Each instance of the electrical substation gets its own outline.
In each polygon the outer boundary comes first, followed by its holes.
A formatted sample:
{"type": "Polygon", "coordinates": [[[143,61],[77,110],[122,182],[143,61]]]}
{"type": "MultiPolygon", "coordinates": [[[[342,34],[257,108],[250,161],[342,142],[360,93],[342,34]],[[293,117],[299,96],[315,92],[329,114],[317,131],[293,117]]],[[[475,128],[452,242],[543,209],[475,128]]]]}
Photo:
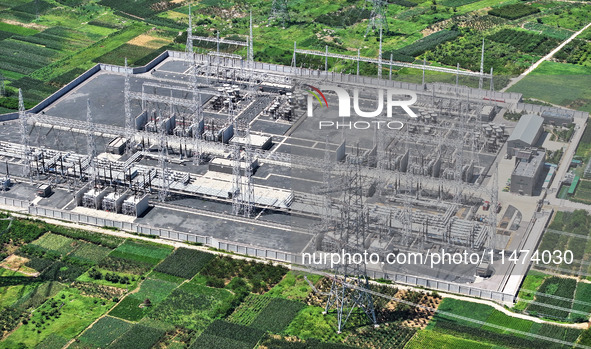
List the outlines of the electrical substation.
{"type": "MultiPolygon", "coordinates": [[[[166,51],[144,68],[98,64],[29,111],[21,104],[19,113],[2,115],[0,148],[3,197],[26,202],[29,211],[49,217],[76,217],[77,222],[122,222],[142,233],[140,226],[166,238],[193,241],[246,254],[302,264],[302,253],[364,250],[380,254],[416,252],[478,253],[485,257],[479,265],[429,264],[345,266],[334,275],[349,275],[340,281],[342,287],[361,294],[345,300],[335,290],[326,307],[359,305],[370,317],[373,312],[369,296],[358,290],[369,276],[511,303],[527,267],[500,264],[496,258],[486,258],[492,250],[495,256],[537,244],[540,234],[531,232],[546,224],[547,217],[534,208],[538,201],[502,202],[499,165],[514,126],[501,116],[521,100],[521,94],[497,92],[486,87],[494,73],[476,72],[382,59],[381,44],[378,59],[313,51],[294,48],[291,67],[253,61],[252,19],[250,35],[243,41],[194,36],[189,27],[186,52],[166,51]],[[393,81],[392,69],[400,67],[431,70],[479,80],[479,89],[454,84],[426,83],[416,84],[393,81]],[[378,65],[377,78],[332,71],[329,62],[347,60],[378,65]],[[414,94],[418,98],[410,107],[416,118],[395,104],[380,108],[390,89],[397,91],[394,100],[407,102],[414,94]],[[194,54],[193,46],[198,40],[217,44],[215,51],[194,54]],[[344,107],[334,87],[348,92],[350,117],[340,115],[344,107]],[[324,69],[305,68],[306,56],[324,59],[324,69]],[[227,52],[224,47],[246,47],[246,57],[227,52]],[[382,110],[374,119],[356,116],[359,111],[382,110]],[[50,185],[50,191],[37,196],[39,185],[50,185]],[[312,87],[322,91],[319,100],[312,87]]],[[[380,28],[378,12],[373,23],[380,28]]]]}

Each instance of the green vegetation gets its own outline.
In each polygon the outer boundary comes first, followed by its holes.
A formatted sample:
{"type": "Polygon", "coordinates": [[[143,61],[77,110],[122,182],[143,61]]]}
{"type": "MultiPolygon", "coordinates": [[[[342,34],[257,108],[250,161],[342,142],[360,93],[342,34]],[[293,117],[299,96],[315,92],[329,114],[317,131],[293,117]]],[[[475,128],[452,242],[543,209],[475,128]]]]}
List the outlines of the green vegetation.
{"type": "Polygon", "coordinates": [[[510,88],[508,92],[517,92],[522,93],[524,97],[541,99],[555,104],[579,110],[587,111],[591,111],[591,93],[586,87],[591,75],[591,68],[569,64],[545,61],[530,74],[510,88]]]}
{"type": "Polygon", "coordinates": [[[591,181],[587,180],[580,180],[580,181],[576,189],[574,196],[570,198],[569,199],[573,201],[580,202],[588,204],[591,204],[591,181]]]}
{"type": "Polygon", "coordinates": [[[541,11],[537,8],[523,4],[510,4],[512,5],[507,5],[492,9],[492,10],[488,11],[489,14],[495,16],[512,20],[527,16],[541,11]]]}
{"type": "MultiPolygon", "coordinates": [[[[121,64],[126,56],[130,64],[145,64],[165,49],[184,50],[185,34],[178,34],[186,28],[188,12],[187,3],[169,0],[116,1],[112,0],[42,0],[34,2],[5,2],[1,6],[0,19],[14,22],[0,24],[0,48],[4,54],[0,60],[0,72],[8,79],[6,104],[0,101],[0,112],[15,110],[14,100],[18,87],[24,89],[26,103],[33,105],[97,62],[121,64]],[[158,39],[131,41],[141,34],[147,34],[158,39]]],[[[389,23],[389,31],[384,32],[383,49],[385,60],[392,53],[395,59],[412,62],[426,55],[429,64],[442,64],[454,67],[459,62],[462,68],[477,70],[481,38],[495,36],[499,27],[510,31],[517,45],[529,44],[530,53],[499,42],[487,44],[486,70],[491,65],[498,74],[519,74],[539,57],[538,52],[547,52],[556,40],[563,40],[585,23],[591,13],[591,5],[564,3],[521,3],[498,0],[446,0],[439,2],[389,0],[386,13],[389,23]],[[537,32],[545,39],[543,44],[535,44],[537,32]],[[489,8],[490,15],[481,12],[489,8]]],[[[196,35],[212,35],[219,29],[221,37],[244,40],[248,30],[248,18],[238,15],[253,10],[256,60],[287,64],[291,62],[292,41],[297,41],[299,48],[322,50],[328,45],[332,52],[350,54],[360,47],[362,56],[374,57],[378,54],[377,30],[364,37],[371,9],[366,7],[364,0],[320,0],[312,5],[304,2],[290,2],[290,18],[284,29],[277,21],[267,25],[271,2],[260,0],[239,1],[207,0],[193,3],[193,21],[196,35]]],[[[587,32],[580,39],[565,47],[563,60],[586,65],[588,46],[583,45],[587,32]]],[[[335,71],[355,72],[356,62],[331,60],[330,64],[335,71]]],[[[413,69],[399,69],[395,75],[398,80],[416,82],[418,72],[413,69]]],[[[299,62],[306,67],[321,67],[324,63],[319,57],[303,56],[299,62]]],[[[451,82],[454,78],[445,74],[427,73],[429,81],[451,82]]],[[[376,75],[376,67],[370,64],[361,64],[361,74],[376,75]]],[[[244,48],[221,46],[223,51],[245,54],[244,48]]],[[[212,44],[196,41],[195,49],[213,48],[212,44]]],[[[500,88],[507,82],[508,78],[501,77],[494,83],[500,88]]],[[[469,79],[461,83],[475,85],[469,79]]]]}
{"type": "Polygon", "coordinates": [[[321,277],[315,274],[300,273],[293,271],[289,271],[281,281],[266,293],[270,296],[288,298],[286,299],[304,301],[308,295],[312,290],[305,278],[306,276],[312,284],[317,283],[321,277]]]}
{"type": "Polygon", "coordinates": [[[176,289],[149,314],[150,318],[171,324],[194,330],[199,334],[215,319],[220,317],[228,312],[233,295],[230,291],[223,289],[217,289],[208,287],[194,282],[183,284],[181,287],[176,289]]]}
{"type": "Polygon", "coordinates": [[[164,335],[164,331],[151,327],[144,326],[139,324],[136,324],[127,331],[110,345],[109,347],[114,349],[118,348],[125,349],[129,348],[148,349],[153,347],[160,339],[164,335]]]}
{"type": "Polygon", "coordinates": [[[495,42],[507,44],[524,53],[532,53],[538,55],[544,55],[550,52],[554,48],[560,44],[559,40],[539,34],[535,34],[524,30],[502,29],[487,37],[495,42]]]}
{"type": "MultiPolygon", "coordinates": [[[[430,341],[433,345],[466,347],[479,337],[483,347],[494,345],[520,348],[547,345],[544,341],[515,335],[509,331],[494,327],[499,326],[572,342],[578,339],[580,331],[539,324],[509,316],[486,305],[447,299],[440,304],[440,310],[482,321],[482,325],[437,313],[427,329],[418,331],[410,326],[427,325],[429,314],[380,298],[375,298],[376,314],[382,326],[374,330],[362,312],[354,312],[342,335],[335,332],[336,316],[332,311],[323,316],[324,295],[312,293],[304,274],[323,293],[330,284],[329,280],[314,275],[291,272],[282,267],[212,255],[192,249],[172,249],[167,246],[133,240],[117,241],[118,247],[111,252],[107,240],[100,240],[101,245],[70,237],[71,233],[58,234],[55,228],[48,234],[46,225],[21,219],[14,229],[25,232],[16,243],[34,265],[43,267],[39,277],[28,277],[16,272],[0,269],[2,300],[0,322],[6,332],[16,328],[2,344],[9,347],[25,346],[47,348],[61,345],[74,338],[71,348],[111,348],[192,347],[251,348],[261,342],[275,348],[347,348],[372,346],[386,348],[417,347],[430,341]],[[183,276],[170,275],[169,270],[177,270],[183,262],[197,267],[183,276]],[[142,270],[140,274],[130,274],[101,268],[104,264],[120,269],[142,270]],[[61,254],[65,246],[75,246],[72,251],[61,254]],[[86,328],[104,313],[108,314],[92,326],[86,328]],[[130,293],[136,282],[140,289],[130,293]]],[[[546,279],[534,272],[524,282],[529,289],[570,299],[574,309],[587,312],[591,306],[587,301],[591,288],[583,283],[568,285],[569,281],[546,279]],[[570,297],[563,292],[568,289],[570,297]]],[[[419,292],[402,292],[388,285],[374,285],[376,291],[397,296],[412,302],[437,307],[438,299],[419,292]]],[[[575,212],[556,216],[552,228],[564,229],[567,225],[574,233],[585,234],[587,215],[575,212]]],[[[534,296],[536,302],[559,305],[553,300],[534,296]]],[[[96,240],[76,231],[81,238],[96,240]]],[[[577,321],[573,313],[570,319],[577,321]]]]}
{"type": "Polygon", "coordinates": [[[190,279],[202,269],[205,265],[211,261],[214,257],[211,253],[207,253],[192,249],[178,248],[167,258],[155,268],[156,271],[172,275],[183,278],[190,279]]]}
{"type": "Polygon", "coordinates": [[[23,343],[28,346],[33,346],[40,342],[53,333],[59,334],[62,338],[71,339],[106,311],[112,306],[112,302],[95,298],[82,296],[76,290],[68,289],[60,292],[46,302],[34,312],[28,322],[9,335],[5,340],[5,344],[15,346],[19,343],[23,343]]]}
{"type": "Polygon", "coordinates": [[[431,50],[443,43],[457,38],[460,34],[457,30],[442,30],[416,41],[409,45],[397,50],[389,52],[385,52],[382,57],[388,60],[392,52],[394,59],[412,62],[414,61],[416,56],[420,56],[427,51],[431,50]]]}
{"type": "Polygon", "coordinates": [[[35,349],[48,349],[61,348],[65,346],[69,341],[65,338],[53,333],[52,333],[37,345],[36,344],[35,349]]]}
{"type": "Polygon", "coordinates": [[[152,16],[160,12],[168,10],[180,4],[168,0],[164,1],[158,0],[140,0],[131,2],[112,0],[100,0],[101,4],[112,8],[126,15],[130,15],[133,17],[139,17],[144,18],[152,16]]]}
{"type": "Polygon", "coordinates": [[[254,294],[249,294],[240,305],[227,319],[230,322],[242,325],[249,326],[256,319],[263,309],[265,309],[270,302],[271,302],[272,298],[266,296],[262,296],[254,294]]]}
{"type": "MultiPolygon", "coordinates": [[[[513,348],[554,347],[558,348],[561,346],[535,337],[514,334],[511,329],[545,337],[562,340],[569,342],[575,342],[582,330],[561,327],[554,325],[533,323],[529,321],[508,316],[489,306],[445,298],[427,329],[437,332],[436,333],[479,342],[483,345],[504,346],[513,348]],[[453,314],[484,322],[484,325],[439,313],[443,311],[453,314]],[[498,328],[493,325],[500,326],[505,329],[498,328]]],[[[469,345],[462,340],[459,340],[457,345],[469,345]]],[[[453,338],[445,337],[453,343],[453,338]]]]}
{"type": "Polygon", "coordinates": [[[208,263],[201,274],[207,277],[208,286],[218,287],[222,287],[233,278],[238,277],[243,278],[248,281],[250,289],[255,293],[260,293],[269,289],[281,280],[287,271],[286,267],[259,263],[255,261],[246,261],[232,258],[228,256],[217,256],[208,263]]]}
{"type": "Polygon", "coordinates": [[[562,263],[557,265],[553,263],[550,264],[538,263],[533,266],[539,270],[552,270],[556,267],[563,274],[579,275],[581,270],[588,270],[588,265],[581,265],[580,260],[588,261],[591,256],[591,245],[587,239],[591,232],[591,217],[587,211],[583,210],[576,210],[573,212],[566,212],[558,211],[555,216],[547,231],[543,234],[539,249],[541,251],[548,250],[552,251],[557,250],[564,251],[568,250],[572,251],[574,262],[570,264],[562,263]],[[567,232],[567,234],[561,233],[562,232],[567,232]]]}
{"type": "Polygon", "coordinates": [[[111,249],[102,246],[89,243],[83,243],[69,256],[89,261],[94,263],[98,263],[108,255],[111,249]]]}
{"type": "Polygon", "coordinates": [[[109,316],[105,316],[82,334],[79,339],[81,343],[95,347],[106,347],[117,338],[127,331],[132,327],[132,324],[122,320],[109,316]]]}
{"type": "Polygon", "coordinates": [[[526,308],[529,303],[524,301],[533,301],[534,297],[534,293],[539,289],[544,280],[548,275],[542,273],[534,270],[530,270],[527,274],[520,289],[518,296],[518,300],[513,309],[517,311],[522,311],[526,308]]]}
{"type": "Polygon", "coordinates": [[[137,241],[127,240],[108,255],[111,257],[120,258],[137,262],[155,265],[168,256],[173,249],[171,246],[161,245],[137,241]]]}
{"type": "Polygon", "coordinates": [[[152,309],[148,307],[140,307],[142,300],[132,297],[128,296],[121,301],[113,309],[108,315],[116,317],[123,319],[131,321],[137,321],[144,317],[152,309]]]}
{"type": "Polygon", "coordinates": [[[126,57],[129,65],[136,65],[139,60],[153,53],[156,55],[161,53],[163,51],[160,49],[155,49],[147,47],[140,46],[128,44],[125,44],[103,55],[93,59],[94,62],[99,63],[104,63],[118,65],[124,65],[126,57]]]}
{"type": "Polygon", "coordinates": [[[62,255],[69,253],[76,243],[74,239],[68,238],[63,236],[50,233],[47,233],[31,244],[42,248],[47,250],[54,251],[62,255]]]}
{"type": "Polygon", "coordinates": [[[445,349],[489,349],[495,347],[495,345],[483,343],[477,340],[464,339],[447,334],[444,334],[437,331],[429,330],[424,330],[416,333],[416,334],[409,342],[405,348],[410,349],[438,348],[445,349]]]}
{"type": "Polygon", "coordinates": [[[109,255],[98,264],[99,268],[111,271],[127,273],[137,275],[141,275],[148,272],[153,266],[152,264],[133,260],[124,258],[116,257],[109,255]]]}
{"type": "Polygon", "coordinates": [[[37,33],[40,31],[30,28],[26,28],[21,26],[0,22],[0,31],[7,32],[12,34],[23,35],[32,35],[37,33]]]}
{"type": "Polygon", "coordinates": [[[262,310],[250,325],[250,327],[257,328],[264,331],[268,331],[276,333],[281,333],[287,327],[302,308],[304,308],[304,304],[301,303],[280,298],[273,298],[262,310]]]}
{"type": "MultiPolygon", "coordinates": [[[[587,313],[591,313],[591,284],[583,282],[578,282],[575,294],[575,300],[571,309],[587,313]]],[[[577,314],[573,314],[573,317],[578,315],[577,314]]]]}
{"type": "Polygon", "coordinates": [[[264,334],[264,331],[220,320],[216,320],[198,337],[195,343],[191,348],[213,347],[223,349],[249,349],[255,347],[264,334]]]}

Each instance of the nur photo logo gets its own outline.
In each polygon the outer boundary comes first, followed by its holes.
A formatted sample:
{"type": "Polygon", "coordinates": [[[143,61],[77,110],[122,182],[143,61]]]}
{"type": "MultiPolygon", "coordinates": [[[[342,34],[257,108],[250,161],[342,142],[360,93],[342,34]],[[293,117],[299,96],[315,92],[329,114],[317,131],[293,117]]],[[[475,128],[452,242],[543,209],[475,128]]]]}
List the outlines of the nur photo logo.
{"type": "MultiPolygon", "coordinates": [[[[393,116],[393,107],[400,107],[409,117],[414,118],[418,117],[410,107],[417,101],[417,96],[415,92],[406,90],[396,89],[376,89],[377,105],[375,110],[369,111],[361,110],[360,104],[362,99],[359,89],[353,89],[353,99],[346,89],[336,86],[320,86],[320,88],[306,84],[308,94],[307,101],[307,117],[314,117],[314,100],[318,101],[320,106],[328,109],[329,105],[326,97],[323,91],[329,90],[334,92],[338,100],[338,116],[342,118],[347,118],[352,116],[352,109],[356,116],[363,118],[379,118],[379,116],[384,115],[384,108],[386,108],[386,118],[391,119],[393,116]],[[399,97],[410,97],[410,99],[402,99],[399,97]],[[351,98],[353,103],[351,109],[351,98]]],[[[364,129],[376,128],[379,129],[385,126],[389,129],[399,130],[403,128],[404,124],[400,121],[396,120],[348,121],[344,122],[328,120],[319,120],[319,129],[331,128],[364,129]]]]}

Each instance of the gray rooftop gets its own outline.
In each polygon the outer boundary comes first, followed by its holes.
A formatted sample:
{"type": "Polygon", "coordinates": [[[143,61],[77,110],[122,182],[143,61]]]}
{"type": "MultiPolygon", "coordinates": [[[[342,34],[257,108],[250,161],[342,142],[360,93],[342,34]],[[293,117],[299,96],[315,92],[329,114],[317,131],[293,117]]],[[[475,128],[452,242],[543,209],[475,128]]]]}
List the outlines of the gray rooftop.
{"type": "Polygon", "coordinates": [[[543,111],[541,115],[545,117],[559,118],[571,121],[574,119],[573,115],[567,111],[563,111],[555,109],[556,110],[547,110],[543,111]]]}
{"type": "Polygon", "coordinates": [[[534,114],[528,114],[521,117],[515,128],[508,139],[508,141],[516,140],[520,140],[528,144],[532,145],[534,142],[537,135],[539,129],[542,127],[544,120],[542,117],[534,114]]]}
{"type": "Polygon", "coordinates": [[[529,178],[533,178],[539,166],[543,166],[545,159],[545,151],[535,151],[532,155],[528,161],[524,160],[520,160],[517,164],[513,172],[513,175],[520,176],[528,177],[529,178]]]}

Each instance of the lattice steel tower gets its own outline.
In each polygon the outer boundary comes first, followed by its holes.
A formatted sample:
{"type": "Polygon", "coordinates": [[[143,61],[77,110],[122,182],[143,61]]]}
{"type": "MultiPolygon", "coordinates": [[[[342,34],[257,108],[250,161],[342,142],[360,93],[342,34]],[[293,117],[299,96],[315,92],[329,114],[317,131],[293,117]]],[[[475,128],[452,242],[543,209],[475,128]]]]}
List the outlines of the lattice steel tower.
{"type": "Polygon", "coordinates": [[[368,23],[368,26],[365,33],[364,38],[368,35],[369,31],[373,29],[382,29],[388,32],[388,24],[386,15],[387,5],[388,4],[387,0],[366,0],[366,3],[369,2],[372,4],[372,9],[368,23]]]}
{"type": "Polygon", "coordinates": [[[288,4],[288,0],[273,0],[271,11],[268,20],[269,26],[273,20],[277,20],[281,21],[283,27],[285,27],[286,22],[289,22],[290,20],[288,4]]]}
{"type": "Polygon", "coordinates": [[[159,136],[159,162],[161,181],[160,190],[159,188],[158,197],[160,202],[165,202],[169,194],[170,182],[167,157],[168,157],[167,143],[166,128],[163,122],[162,125],[159,136]]]}
{"type": "MultiPolygon", "coordinates": [[[[355,157],[346,169],[344,174],[346,186],[342,201],[339,205],[340,209],[340,219],[336,222],[334,234],[335,243],[333,252],[340,253],[344,250],[349,253],[363,253],[366,239],[369,233],[368,228],[368,212],[363,203],[363,185],[361,175],[361,161],[355,157]]],[[[343,263],[334,268],[335,273],[332,279],[332,283],[324,313],[326,314],[334,307],[337,315],[337,330],[339,334],[355,309],[362,309],[372,323],[377,326],[372,296],[365,290],[369,290],[369,284],[367,276],[366,265],[362,263],[343,263]]]]}
{"type": "MultiPolygon", "coordinates": [[[[192,20],[191,5],[189,5],[189,15],[188,13],[189,20],[187,32],[186,51],[187,54],[192,54],[194,53],[193,48],[192,26],[192,20]]],[[[195,69],[195,66],[193,66],[193,69],[195,69]]]]}
{"type": "Polygon", "coordinates": [[[88,132],[86,133],[87,141],[87,149],[89,160],[88,167],[91,172],[88,178],[88,181],[92,187],[96,187],[97,174],[96,157],[97,153],[94,133],[95,129],[95,125],[93,121],[90,104],[90,100],[87,100],[87,114],[86,119],[88,126],[88,132]]]}
{"type": "Polygon", "coordinates": [[[252,15],[252,11],[250,11],[250,19],[249,30],[248,47],[247,60],[249,70],[254,68],[254,62],[253,41],[253,26],[252,15]]]}
{"type": "Polygon", "coordinates": [[[30,141],[30,137],[28,128],[27,121],[28,116],[25,110],[23,98],[21,89],[19,89],[19,117],[21,121],[20,127],[21,135],[21,141],[23,148],[23,177],[28,177],[30,180],[32,175],[31,166],[31,158],[30,141]]]}
{"type": "Polygon", "coordinates": [[[130,81],[130,75],[127,60],[125,57],[125,71],[124,94],[125,122],[125,135],[127,139],[127,146],[126,150],[128,154],[131,154],[133,147],[134,138],[135,134],[135,120],[132,115],[131,108],[131,99],[130,92],[131,94],[130,81]]]}

